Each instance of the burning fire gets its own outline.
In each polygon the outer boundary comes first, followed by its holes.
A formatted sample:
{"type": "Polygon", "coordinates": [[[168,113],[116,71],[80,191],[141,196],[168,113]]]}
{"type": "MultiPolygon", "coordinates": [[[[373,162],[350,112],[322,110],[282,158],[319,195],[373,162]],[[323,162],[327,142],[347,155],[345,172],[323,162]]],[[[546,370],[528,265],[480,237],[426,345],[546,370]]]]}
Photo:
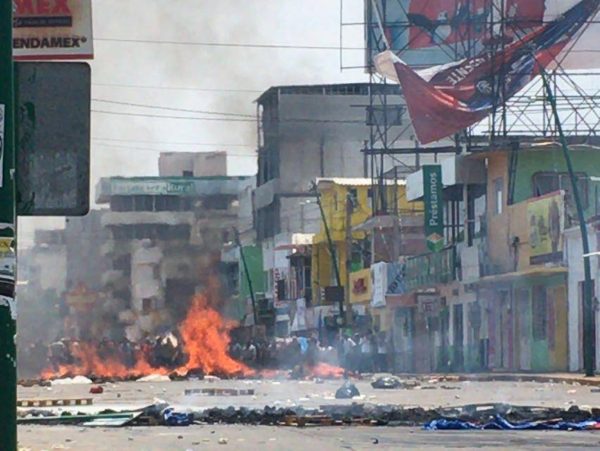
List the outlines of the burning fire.
{"type": "Polygon", "coordinates": [[[166,375],[174,372],[182,377],[192,370],[200,370],[205,374],[236,375],[246,375],[253,374],[251,370],[243,364],[231,358],[228,354],[228,347],[230,340],[229,333],[234,326],[232,322],[225,321],[217,311],[210,306],[207,297],[203,295],[197,295],[192,301],[190,308],[185,319],[179,326],[179,331],[183,341],[183,348],[188,358],[186,364],[174,370],[162,367],[155,368],[148,361],[148,357],[141,352],[137,355],[136,364],[132,367],[128,367],[116,357],[112,358],[101,357],[93,344],[79,342],[73,343],[70,351],[77,364],[61,366],[57,372],[52,369],[45,370],[41,376],[45,379],[81,375],[92,375],[113,378],[137,377],[152,374],[159,374],[166,375]]]}
{"type": "Polygon", "coordinates": [[[206,374],[242,374],[250,372],[249,368],[233,359],[228,354],[228,346],[230,342],[229,332],[234,327],[233,323],[224,321],[220,314],[208,305],[207,297],[198,294],[194,299],[186,318],[180,326],[180,331],[185,347],[186,352],[189,356],[188,363],[176,371],[186,374],[191,370],[200,369],[206,374]]]}
{"type": "Polygon", "coordinates": [[[335,366],[325,363],[321,362],[310,368],[311,377],[315,377],[329,379],[339,379],[344,377],[345,370],[343,368],[335,366]]]}

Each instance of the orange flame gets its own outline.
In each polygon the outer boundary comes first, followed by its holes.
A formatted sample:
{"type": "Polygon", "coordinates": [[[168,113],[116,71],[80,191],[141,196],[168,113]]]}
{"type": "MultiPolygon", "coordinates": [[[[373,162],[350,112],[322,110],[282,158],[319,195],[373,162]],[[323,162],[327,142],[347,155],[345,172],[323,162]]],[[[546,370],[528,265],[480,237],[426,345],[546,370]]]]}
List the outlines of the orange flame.
{"type": "Polygon", "coordinates": [[[100,357],[94,345],[89,343],[76,343],[72,345],[70,351],[77,364],[61,366],[57,371],[50,369],[45,370],[41,375],[43,379],[50,379],[60,377],[82,375],[93,375],[111,378],[117,378],[138,377],[151,374],[167,375],[174,372],[184,377],[190,370],[200,370],[205,374],[236,375],[251,375],[253,371],[241,363],[231,358],[228,354],[228,347],[230,340],[229,333],[236,324],[224,320],[218,312],[209,306],[208,299],[203,295],[197,295],[192,301],[186,317],[179,327],[185,351],[188,356],[187,363],[174,371],[164,367],[156,368],[149,364],[146,356],[141,353],[137,357],[137,362],[133,368],[129,368],[116,358],[104,358],[100,357]]]}
{"type": "Polygon", "coordinates": [[[343,378],[345,371],[343,368],[331,365],[326,363],[320,362],[314,366],[309,368],[309,370],[311,377],[325,378],[330,379],[336,379],[343,378]]]}
{"type": "Polygon", "coordinates": [[[187,364],[176,371],[184,373],[194,369],[200,369],[206,374],[212,374],[217,373],[229,375],[234,374],[247,374],[251,372],[249,368],[228,356],[228,346],[230,342],[229,333],[234,326],[232,322],[224,321],[219,313],[208,305],[208,299],[203,295],[197,295],[193,300],[186,318],[180,326],[180,332],[189,358],[187,364]]]}

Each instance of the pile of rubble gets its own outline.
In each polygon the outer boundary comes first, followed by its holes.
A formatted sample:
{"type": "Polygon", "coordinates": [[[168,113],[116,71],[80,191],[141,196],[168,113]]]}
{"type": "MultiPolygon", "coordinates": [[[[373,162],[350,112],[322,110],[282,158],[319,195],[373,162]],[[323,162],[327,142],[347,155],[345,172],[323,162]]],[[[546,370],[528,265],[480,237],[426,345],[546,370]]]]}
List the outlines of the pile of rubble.
{"type": "Polygon", "coordinates": [[[576,423],[600,418],[600,409],[582,409],[574,405],[567,410],[554,408],[526,407],[501,404],[475,405],[447,408],[426,409],[419,407],[406,407],[394,405],[378,405],[354,403],[350,405],[331,405],[310,409],[299,406],[287,407],[266,406],[260,409],[242,407],[212,408],[201,410],[177,412],[165,402],[157,403],[137,412],[117,412],[105,411],[95,416],[65,412],[59,417],[54,416],[51,412],[39,409],[21,412],[19,422],[33,424],[80,424],[95,426],[94,421],[103,420],[99,423],[104,425],[107,418],[114,420],[122,419],[123,426],[156,425],[185,426],[193,424],[263,425],[276,426],[314,424],[331,425],[354,424],[358,423],[376,426],[418,426],[440,419],[479,423],[484,423],[500,416],[512,423],[534,422],[552,420],[558,420],[576,423]]]}

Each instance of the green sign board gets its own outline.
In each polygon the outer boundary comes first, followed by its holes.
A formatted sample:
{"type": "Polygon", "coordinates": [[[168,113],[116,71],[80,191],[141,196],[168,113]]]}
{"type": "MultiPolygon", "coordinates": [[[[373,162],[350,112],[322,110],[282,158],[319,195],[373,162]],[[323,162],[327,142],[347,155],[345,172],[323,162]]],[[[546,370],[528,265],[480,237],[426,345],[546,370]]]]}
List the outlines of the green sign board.
{"type": "Polygon", "coordinates": [[[442,173],[440,165],[424,165],[423,170],[424,193],[425,213],[425,233],[428,247],[431,252],[440,252],[444,247],[443,199],[442,173]]]}

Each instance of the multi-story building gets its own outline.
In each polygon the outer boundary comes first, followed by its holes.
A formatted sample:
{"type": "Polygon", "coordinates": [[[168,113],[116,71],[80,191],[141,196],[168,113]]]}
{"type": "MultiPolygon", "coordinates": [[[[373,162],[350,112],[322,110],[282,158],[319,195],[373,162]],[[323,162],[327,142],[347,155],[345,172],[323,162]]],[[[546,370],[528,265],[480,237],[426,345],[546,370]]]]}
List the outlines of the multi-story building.
{"type": "Polygon", "coordinates": [[[262,249],[267,282],[267,296],[273,297],[273,290],[277,283],[276,279],[278,254],[274,248],[294,244],[292,238],[295,233],[312,234],[320,230],[320,216],[315,202],[314,180],[318,178],[339,177],[351,177],[370,178],[394,167],[413,168],[432,159],[432,155],[405,154],[397,156],[386,155],[375,159],[363,152],[373,130],[371,124],[385,112],[388,119],[388,133],[397,137],[394,147],[414,148],[414,134],[399,87],[395,85],[371,85],[367,83],[351,84],[271,87],[257,99],[259,128],[257,187],[254,191],[255,224],[257,240],[262,249]],[[379,94],[386,90],[387,105],[371,106],[370,97],[372,88],[379,94]]]}
{"type": "Polygon", "coordinates": [[[79,286],[84,286],[93,291],[100,291],[102,287],[102,275],[108,270],[109,262],[102,254],[102,247],[108,238],[108,230],[103,227],[101,221],[102,216],[107,210],[92,209],[85,217],[70,217],[66,219],[64,232],[67,256],[66,283],[66,289],[71,290],[79,286]]]}
{"type": "MultiPolygon", "coordinates": [[[[581,264],[580,236],[574,227],[577,221],[570,182],[562,150],[556,145],[536,145],[522,141],[517,152],[514,148],[452,158],[443,162],[442,171],[444,181],[446,248],[440,252],[426,254],[407,261],[405,272],[406,292],[397,308],[395,320],[400,358],[399,370],[412,371],[497,369],[515,371],[560,371],[581,369],[581,325],[581,264]]],[[[592,146],[582,145],[570,150],[586,217],[590,219],[598,215],[598,181],[600,157],[592,146]]],[[[422,199],[423,187],[422,174],[416,173],[408,178],[410,200],[422,199]]]]}
{"type": "Polygon", "coordinates": [[[218,151],[214,152],[164,152],[159,155],[159,176],[164,177],[188,177],[223,176],[227,176],[227,153],[223,151],[218,151]]]}
{"type": "MultiPolygon", "coordinates": [[[[110,211],[102,216],[102,226],[108,230],[110,237],[103,247],[103,253],[111,260],[111,269],[103,275],[104,288],[114,306],[113,313],[118,316],[130,338],[136,340],[147,334],[172,325],[182,318],[195,292],[205,287],[212,277],[220,277],[225,286],[227,269],[222,267],[221,254],[223,244],[232,240],[233,227],[237,225],[238,211],[238,193],[253,182],[250,177],[207,176],[198,177],[189,175],[184,165],[169,165],[164,158],[161,172],[170,174],[181,173],[177,176],[122,178],[118,177],[102,179],[97,188],[97,204],[110,206],[110,211]]],[[[218,308],[220,299],[211,299],[218,308]]]]}

